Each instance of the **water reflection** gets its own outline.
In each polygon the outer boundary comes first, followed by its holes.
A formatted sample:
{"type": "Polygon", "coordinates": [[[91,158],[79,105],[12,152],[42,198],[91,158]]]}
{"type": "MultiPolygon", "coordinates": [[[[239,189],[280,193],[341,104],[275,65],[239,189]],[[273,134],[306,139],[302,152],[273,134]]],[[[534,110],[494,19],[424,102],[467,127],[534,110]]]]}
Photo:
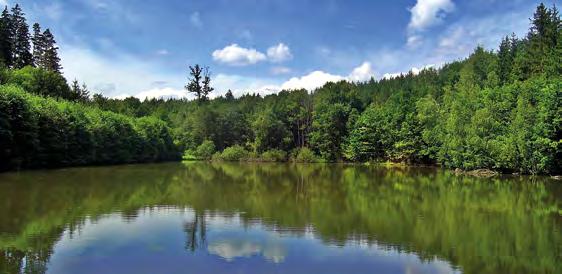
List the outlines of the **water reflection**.
{"type": "Polygon", "coordinates": [[[456,273],[556,273],[561,256],[561,186],[544,178],[498,178],[485,180],[455,176],[446,172],[429,169],[384,169],[361,166],[330,165],[224,164],[191,163],[186,165],[170,164],[74,169],[0,174],[0,273],[322,273],[456,273]]]}

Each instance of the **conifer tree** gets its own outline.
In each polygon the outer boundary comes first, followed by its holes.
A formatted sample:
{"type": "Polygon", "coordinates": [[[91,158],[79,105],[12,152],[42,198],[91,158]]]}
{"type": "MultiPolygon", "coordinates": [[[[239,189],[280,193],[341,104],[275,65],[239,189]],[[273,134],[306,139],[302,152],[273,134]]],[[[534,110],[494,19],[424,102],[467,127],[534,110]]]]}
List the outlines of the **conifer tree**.
{"type": "Polygon", "coordinates": [[[12,42],[13,38],[12,29],[13,31],[11,16],[9,12],[7,7],[5,7],[0,18],[0,62],[7,67],[12,67],[12,42]]]}
{"type": "Polygon", "coordinates": [[[25,15],[17,3],[12,10],[11,20],[12,24],[12,48],[13,68],[22,68],[29,65],[32,65],[33,63],[31,51],[29,27],[24,16],[25,15]]]}
{"type": "Polygon", "coordinates": [[[56,42],[52,34],[48,28],[42,33],[42,38],[43,38],[41,43],[43,47],[43,68],[55,72],[60,73],[62,67],[60,64],[60,59],[58,56],[58,47],[56,46],[56,42]]]}
{"type": "Polygon", "coordinates": [[[498,76],[501,84],[504,84],[509,78],[511,70],[513,60],[511,40],[507,35],[501,42],[498,53],[498,76]]]}
{"type": "Polygon", "coordinates": [[[33,47],[33,62],[36,67],[44,68],[45,67],[44,60],[44,50],[45,50],[43,33],[41,32],[41,28],[39,24],[35,23],[33,26],[33,35],[31,41],[32,39],[33,47]]]}

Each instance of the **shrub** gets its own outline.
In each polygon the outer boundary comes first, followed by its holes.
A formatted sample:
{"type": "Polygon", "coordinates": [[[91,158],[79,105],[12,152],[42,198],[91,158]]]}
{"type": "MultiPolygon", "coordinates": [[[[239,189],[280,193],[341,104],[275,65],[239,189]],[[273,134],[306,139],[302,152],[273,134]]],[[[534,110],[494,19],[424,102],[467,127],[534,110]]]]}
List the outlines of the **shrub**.
{"type": "Polygon", "coordinates": [[[218,159],[214,158],[218,156],[213,157],[214,160],[233,161],[238,161],[243,160],[248,158],[249,154],[249,152],[243,147],[238,145],[234,145],[236,146],[229,147],[224,150],[218,157],[218,159]]]}
{"type": "Polygon", "coordinates": [[[212,159],[213,158],[216,151],[215,146],[213,142],[209,140],[205,140],[204,142],[199,145],[196,149],[187,149],[184,153],[182,159],[187,161],[208,160],[212,159]]]}
{"type": "Polygon", "coordinates": [[[299,163],[311,163],[318,162],[321,160],[308,148],[304,147],[297,150],[294,154],[293,161],[299,163]]]}
{"type": "Polygon", "coordinates": [[[287,159],[287,153],[285,152],[286,151],[273,149],[274,150],[269,150],[263,153],[262,152],[261,159],[262,161],[269,162],[285,162],[287,159]]]}

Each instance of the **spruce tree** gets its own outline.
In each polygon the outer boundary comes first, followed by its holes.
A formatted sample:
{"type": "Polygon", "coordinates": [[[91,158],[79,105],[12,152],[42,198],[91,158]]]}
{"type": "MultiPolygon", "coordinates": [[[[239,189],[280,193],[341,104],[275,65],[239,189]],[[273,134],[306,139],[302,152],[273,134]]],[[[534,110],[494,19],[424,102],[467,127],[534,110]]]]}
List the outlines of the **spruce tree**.
{"type": "Polygon", "coordinates": [[[512,49],[511,40],[507,35],[501,42],[499,48],[498,55],[499,79],[501,84],[506,83],[509,78],[512,66],[513,58],[511,51],[512,49]]]}
{"type": "Polygon", "coordinates": [[[24,16],[25,15],[17,3],[13,9],[12,7],[12,24],[13,38],[12,42],[13,58],[13,68],[22,68],[29,65],[33,64],[31,49],[29,27],[24,16]]]}
{"type": "Polygon", "coordinates": [[[41,32],[41,28],[39,24],[35,23],[33,26],[33,36],[31,40],[32,40],[33,46],[33,62],[36,67],[43,68],[45,67],[44,60],[44,52],[45,50],[43,33],[41,32]]]}
{"type": "Polygon", "coordinates": [[[43,32],[42,36],[43,54],[43,65],[45,69],[55,72],[60,73],[62,67],[60,64],[60,59],[58,56],[58,47],[56,46],[56,42],[52,34],[48,28],[43,32]]]}
{"type": "Polygon", "coordinates": [[[12,67],[12,42],[13,38],[12,29],[13,31],[11,16],[9,12],[7,7],[5,7],[0,18],[0,61],[4,66],[8,67],[12,67]]]}

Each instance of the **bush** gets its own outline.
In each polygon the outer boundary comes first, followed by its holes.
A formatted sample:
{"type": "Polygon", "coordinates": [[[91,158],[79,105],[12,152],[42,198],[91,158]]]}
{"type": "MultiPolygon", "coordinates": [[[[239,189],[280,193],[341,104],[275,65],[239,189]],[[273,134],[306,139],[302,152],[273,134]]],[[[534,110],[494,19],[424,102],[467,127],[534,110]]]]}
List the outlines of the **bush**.
{"type": "Polygon", "coordinates": [[[309,148],[305,147],[297,150],[294,154],[293,161],[299,163],[309,163],[320,162],[320,160],[309,148]]]}
{"type": "Polygon", "coordinates": [[[224,150],[220,155],[215,155],[213,156],[213,160],[231,161],[238,161],[243,160],[248,158],[250,153],[243,147],[238,145],[234,145],[236,146],[229,147],[224,150]]]}
{"type": "Polygon", "coordinates": [[[183,159],[186,160],[210,160],[213,156],[216,151],[215,146],[213,142],[209,140],[206,140],[201,144],[194,150],[189,149],[184,152],[183,159]]]}
{"type": "Polygon", "coordinates": [[[267,162],[285,162],[287,159],[287,153],[285,152],[286,151],[273,149],[265,152],[261,154],[261,160],[267,162]]]}

